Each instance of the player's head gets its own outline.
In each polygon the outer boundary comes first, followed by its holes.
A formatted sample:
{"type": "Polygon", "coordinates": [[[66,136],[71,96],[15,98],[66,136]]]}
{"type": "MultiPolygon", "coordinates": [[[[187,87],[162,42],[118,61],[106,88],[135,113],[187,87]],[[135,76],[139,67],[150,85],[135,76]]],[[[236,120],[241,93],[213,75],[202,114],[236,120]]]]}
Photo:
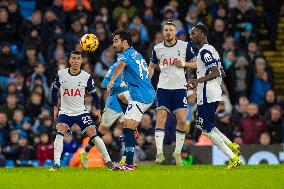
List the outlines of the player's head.
{"type": "Polygon", "coordinates": [[[115,31],[113,35],[114,36],[113,39],[113,46],[116,54],[117,53],[121,53],[128,48],[132,46],[132,40],[130,32],[125,30],[118,30],[120,31],[115,31]]]}
{"type": "Polygon", "coordinates": [[[190,37],[193,43],[197,44],[198,45],[207,40],[208,30],[206,26],[202,24],[197,24],[196,27],[195,25],[191,31],[190,37]]]}
{"type": "Polygon", "coordinates": [[[176,39],[177,28],[176,27],[174,23],[173,25],[173,23],[169,21],[169,22],[166,23],[163,27],[163,32],[164,40],[168,42],[170,42],[176,39]]]}
{"type": "Polygon", "coordinates": [[[81,52],[77,51],[72,51],[69,56],[69,62],[71,66],[71,67],[76,68],[81,68],[81,66],[83,62],[83,57],[81,52]]]}

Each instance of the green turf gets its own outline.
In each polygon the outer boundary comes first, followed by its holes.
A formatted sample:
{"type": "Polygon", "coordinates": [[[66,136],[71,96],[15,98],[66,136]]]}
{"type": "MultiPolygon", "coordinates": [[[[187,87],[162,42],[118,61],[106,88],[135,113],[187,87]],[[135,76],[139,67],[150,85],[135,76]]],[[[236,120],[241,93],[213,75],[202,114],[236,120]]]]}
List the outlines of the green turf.
{"type": "Polygon", "coordinates": [[[124,171],[111,171],[104,168],[92,169],[68,168],[64,168],[57,172],[50,172],[45,168],[4,168],[0,169],[0,189],[10,188],[31,189],[35,188],[38,189],[50,188],[71,189],[75,188],[78,189],[100,189],[107,188],[112,189],[129,188],[134,189],[139,188],[148,189],[153,188],[162,189],[167,188],[176,189],[180,188],[185,189],[202,188],[211,189],[224,188],[231,189],[236,188],[240,189],[247,188],[251,189],[253,188],[284,189],[284,165],[261,165],[257,166],[243,166],[237,169],[231,170],[226,170],[224,166],[195,166],[187,167],[165,166],[141,166],[135,171],[128,172],[124,171]]]}

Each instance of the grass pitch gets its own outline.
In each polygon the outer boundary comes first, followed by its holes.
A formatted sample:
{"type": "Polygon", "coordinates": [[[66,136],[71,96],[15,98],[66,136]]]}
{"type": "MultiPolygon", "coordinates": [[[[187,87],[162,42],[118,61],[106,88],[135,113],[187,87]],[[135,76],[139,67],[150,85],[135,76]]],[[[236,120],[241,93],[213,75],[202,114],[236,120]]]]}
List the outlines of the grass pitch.
{"type": "Polygon", "coordinates": [[[163,189],[167,188],[174,189],[193,189],[195,188],[200,189],[204,188],[209,189],[219,189],[224,188],[231,189],[236,188],[241,189],[248,188],[250,189],[255,188],[260,189],[264,188],[275,189],[284,189],[284,165],[273,165],[243,166],[239,168],[231,170],[226,170],[224,166],[196,166],[187,167],[165,166],[141,166],[135,171],[112,171],[105,168],[92,169],[68,168],[63,168],[58,172],[49,172],[47,168],[4,168],[0,169],[0,189],[12,188],[29,189],[42,189],[46,188],[71,189],[75,188],[78,189],[102,189],[106,188],[111,189],[129,188],[134,189],[139,188],[148,189],[152,188],[163,189]]]}

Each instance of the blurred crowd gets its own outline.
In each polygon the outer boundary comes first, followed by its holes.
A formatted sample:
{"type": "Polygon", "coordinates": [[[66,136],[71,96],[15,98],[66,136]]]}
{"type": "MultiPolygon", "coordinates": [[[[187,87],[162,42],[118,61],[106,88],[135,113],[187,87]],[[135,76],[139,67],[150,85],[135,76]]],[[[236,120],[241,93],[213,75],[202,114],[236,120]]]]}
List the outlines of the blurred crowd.
{"type": "MultiPolygon", "coordinates": [[[[53,159],[53,141],[55,134],[55,126],[50,99],[50,86],[58,70],[68,67],[68,53],[75,49],[80,51],[79,39],[84,33],[93,33],[98,37],[100,44],[98,49],[93,53],[85,55],[83,69],[94,76],[103,107],[105,100],[104,90],[100,83],[115,60],[114,50],[112,46],[112,32],[117,29],[128,29],[132,32],[133,47],[139,51],[149,63],[153,46],[164,40],[160,28],[167,20],[172,20],[178,29],[177,38],[191,43],[189,39],[189,34],[193,26],[198,23],[203,23],[210,28],[208,40],[218,51],[227,76],[224,80],[223,87],[223,99],[216,114],[217,127],[232,140],[240,144],[261,144],[266,145],[284,142],[284,126],[282,110],[283,106],[275,93],[273,71],[261,51],[257,41],[266,37],[271,39],[271,48],[275,48],[276,34],[275,30],[279,17],[276,11],[272,12],[263,5],[268,4],[276,10],[281,6],[278,1],[270,4],[265,1],[237,0],[182,0],[143,0],[17,0],[0,0],[0,7],[0,167],[5,160],[14,160],[17,165],[23,165],[25,161],[37,159],[43,166],[48,159],[53,159]],[[261,36],[258,31],[261,23],[265,23],[268,30],[268,36],[261,36]],[[263,8],[263,15],[257,16],[255,4],[261,4],[263,8]]],[[[154,159],[156,151],[154,138],[155,120],[155,105],[144,115],[138,129],[140,134],[137,141],[136,156],[137,161],[154,159]]],[[[192,91],[188,91],[188,121],[185,145],[211,145],[195,126],[196,108],[195,97],[192,91]]],[[[122,153],[122,143],[119,139],[122,134],[121,128],[115,125],[113,129],[103,137],[111,156],[114,161],[119,161],[122,153]]],[[[69,161],[82,144],[83,139],[78,126],[74,125],[72,134],[64,138],[64,148],[63,157],[69,161]]],[[[167,117],[165,144],[173,144],[175,140],[175,117],[171,115],[167,117]]],[[[86,105],[90,110],[92,105],[92,96],[86,96],[86,105]]],[[[152,81],[156,88],[159,73],[158,69],[152,81]]],[[[187,70],[187,78],[195,78],[194,71],[187,70]]],[[[192,44],[196,54],[198,49],[192,44]]]]}

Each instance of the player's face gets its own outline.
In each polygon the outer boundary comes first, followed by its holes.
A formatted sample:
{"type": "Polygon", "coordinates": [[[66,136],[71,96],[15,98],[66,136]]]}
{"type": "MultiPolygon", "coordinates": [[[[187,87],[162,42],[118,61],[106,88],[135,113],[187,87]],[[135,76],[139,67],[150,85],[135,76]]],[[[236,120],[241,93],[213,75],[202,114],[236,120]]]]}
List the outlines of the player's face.
{"type": "Polygon", "coordinates": [[[176,27],[172,25],[165,25],[163,31],[163,35],[165,40],[169,42],[173,41],[176,37],[176,32],[177,34],[176,27]]]}
{"type": "Polygon", "coordinates": [[[122,53],[123,51],[123,46],[122,41],[119,35],[115,35],[117,36],[114,36],[113,41],[113,46],[116,54],[117,53],[122,53]]]}
{"type": "Polygon", "coordinates": [[[76,68],[80,68],[83,62],[83,57],[80,55],[75,54],[71,54],[70,57],[69,62],[71,66],[71,67],[76,68]]]}
{"type": "Polygon", "coordinates": [[[202,33],[199,29],[195,28],[194,27],[191,31],[190,37],[191,41],[195,44],[200,44],[201,42],[202,37],[202,33]]]}

